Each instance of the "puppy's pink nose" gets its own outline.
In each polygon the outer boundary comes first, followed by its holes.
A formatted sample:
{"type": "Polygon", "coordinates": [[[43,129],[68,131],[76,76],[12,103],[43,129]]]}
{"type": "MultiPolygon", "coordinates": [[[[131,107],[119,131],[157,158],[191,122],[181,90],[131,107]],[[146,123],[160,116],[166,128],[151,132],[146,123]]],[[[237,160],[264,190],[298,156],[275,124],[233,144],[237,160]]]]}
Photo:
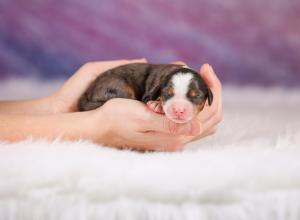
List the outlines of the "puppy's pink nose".
{"type": "Polygon", "coordinates": [[[173,115],[174,115],[180,118],[184,116],[185,115],[187,111],[185,106],[178,106],[174,105],[173,107],[172,105],[172,111],[173,115]]]}

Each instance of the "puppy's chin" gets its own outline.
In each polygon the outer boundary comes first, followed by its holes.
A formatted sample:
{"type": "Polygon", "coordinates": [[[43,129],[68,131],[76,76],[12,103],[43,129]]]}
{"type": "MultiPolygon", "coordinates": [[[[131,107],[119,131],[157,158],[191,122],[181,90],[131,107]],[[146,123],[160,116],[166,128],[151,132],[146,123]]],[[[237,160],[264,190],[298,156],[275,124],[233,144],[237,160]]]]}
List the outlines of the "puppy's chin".
{"type": "Polygon", "coordinates": [[[193,118],[189,119],[184,119],[186,120],[180,119],[175,119],[171,117],[170,118],[167,114],[166,116],[168,117],[168,119],[176,123],[185,124],[183,123],[188,123],[193,120],[191,119],[193,118]]]}

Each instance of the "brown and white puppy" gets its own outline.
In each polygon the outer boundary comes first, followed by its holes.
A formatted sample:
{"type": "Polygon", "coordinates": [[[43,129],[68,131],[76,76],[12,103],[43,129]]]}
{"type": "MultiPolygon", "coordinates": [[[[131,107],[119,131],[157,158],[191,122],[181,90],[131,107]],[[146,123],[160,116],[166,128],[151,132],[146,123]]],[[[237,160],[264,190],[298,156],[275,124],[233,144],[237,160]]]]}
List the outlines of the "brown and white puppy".
{"type": "Polygon", "coordinates": [[[159,64],[135,63],[117,67],[107,71],[100,75],[89,87],[79,100],[78,107],[79,111],[86,111],[95,109],[101,106],[110,99],[115,98],[125,98],[138,100],[147,104],[153,111],[166,114],[169,119],[177,123],[185,123],[192,120],[203,108],[207,99],[210,106],[213,100],[213,94],[197,72],[181,65],[169,64],[159,64]]]}

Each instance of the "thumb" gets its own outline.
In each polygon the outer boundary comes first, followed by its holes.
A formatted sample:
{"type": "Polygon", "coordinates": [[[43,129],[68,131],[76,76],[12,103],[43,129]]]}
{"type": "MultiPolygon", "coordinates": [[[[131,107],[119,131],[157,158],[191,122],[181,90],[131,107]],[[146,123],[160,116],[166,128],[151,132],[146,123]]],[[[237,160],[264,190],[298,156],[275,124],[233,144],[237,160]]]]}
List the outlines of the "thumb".
{"type": "Polygon", "coordinates": [[[209,88],[213,90],[221,87],[221,83],[217,76],[216,75],[212,67],[208,64],[205,64],[201,66],[200,71],[200,75],[204,80],[206,84],[207,84],[209,88]]]}

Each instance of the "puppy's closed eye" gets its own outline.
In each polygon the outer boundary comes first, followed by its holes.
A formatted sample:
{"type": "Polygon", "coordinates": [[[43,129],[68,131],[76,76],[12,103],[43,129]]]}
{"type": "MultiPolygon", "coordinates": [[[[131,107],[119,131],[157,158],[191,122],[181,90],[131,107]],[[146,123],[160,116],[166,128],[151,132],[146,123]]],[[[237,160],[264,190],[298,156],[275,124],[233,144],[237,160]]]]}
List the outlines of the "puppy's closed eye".
{"type": "Polygon", "coordinates": [[[203,96],[203,95],[204,94],[199,91],[197,91],[193,89],[192,88],[189,92],[188,96],[189,96],[193,98],[199,98],[203,96]]]}
{"type": "Polygon", "coordinates": [[[194,97],[197,95],[195,89],[194,91],[193,89],[189,91],[189,96],[194,97]]]}

